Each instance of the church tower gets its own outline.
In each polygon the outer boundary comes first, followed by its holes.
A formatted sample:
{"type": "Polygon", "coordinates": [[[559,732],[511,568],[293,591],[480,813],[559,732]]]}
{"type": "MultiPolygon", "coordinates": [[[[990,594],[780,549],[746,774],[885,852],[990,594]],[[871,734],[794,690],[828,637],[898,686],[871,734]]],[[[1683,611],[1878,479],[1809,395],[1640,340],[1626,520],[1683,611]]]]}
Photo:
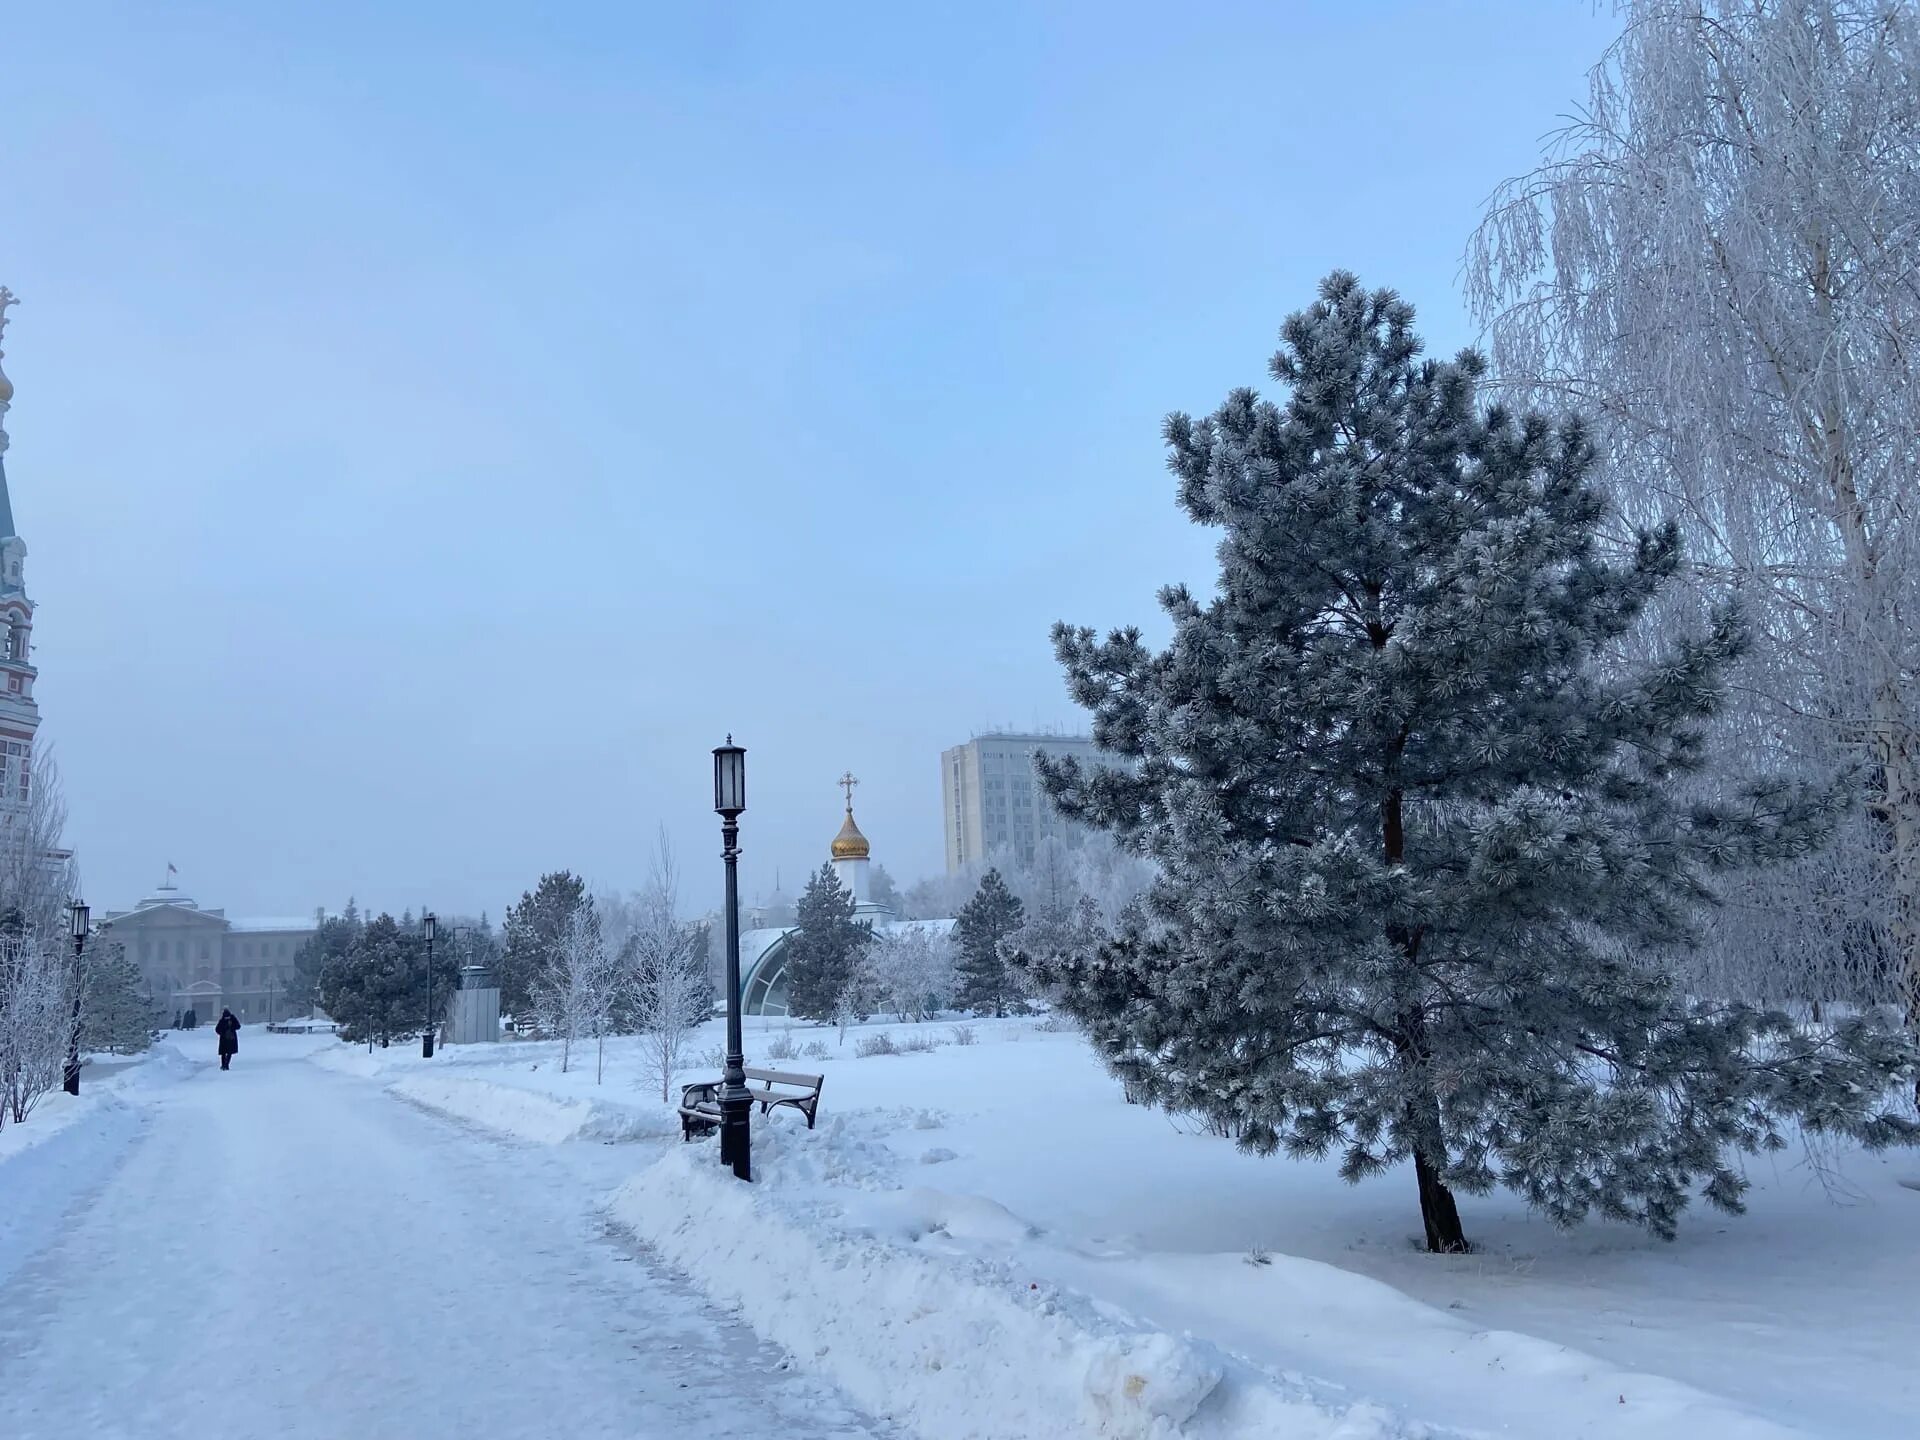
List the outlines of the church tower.
{"type": "MultiPolygon", "coordinates": [[[[41,716],[32,692],[36,671],[31,662],[31,633],[34,608],[25,591],[24,564],[27,548],[15,527],[7,484],[4,458],[9,443],[4,423],[13,395],[13,386],[0,369],[0,810],[24,810],[29,799],[32,748],[41,716]]],[[[4,338],[8,309],[19,303],[9,290],[0,286],[0,339],[4,338]]]]}
{"type": "Polygon", "coordinates": [[[870,848],[869,843],[856,824],[853,816],[852,790],[860,782],[848,771],[838,782],[846,792],[846,811],[843,825],[830,846],[831,860],[838,879],[855,903],[856,913],[872,899],[868,875],[870,848]]]}

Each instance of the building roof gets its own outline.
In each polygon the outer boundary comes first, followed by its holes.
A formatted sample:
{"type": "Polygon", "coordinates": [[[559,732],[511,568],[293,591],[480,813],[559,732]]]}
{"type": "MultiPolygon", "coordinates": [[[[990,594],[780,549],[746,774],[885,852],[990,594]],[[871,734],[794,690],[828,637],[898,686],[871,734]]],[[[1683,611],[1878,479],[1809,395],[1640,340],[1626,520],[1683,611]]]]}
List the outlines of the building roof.
{"type": "Polygon", "coordinates": [[[830,853],[833,859],[864,859],[870,856],[870,844],[855,822],[851,807],[848,806],[842,826],[830,845],[830,853]]]}
{"type": "Polygon", "coordinates": [[[156,890],[141,898],[136,904],[136,909],[145,909],[158,906],[171,905],[197,910],[200,908],[194,900],[185,894],[169,880],[161,884],[156,890]]]}
{"type": "Polygon", "coordinates": [[[296,917],[237,917],[230,920],[230,929],[239,932],[273,932],[310,931],[316,928],[313,916],[296,917]]]}
{"type": "MultiPolygon", "coordinates": [[[[763,963],[774,957],[785,939],[799,929],[798,925],[751,930],[740,936],[742,992],[752,983],[763,963]]],[[[954,918],[943,917],[934,919],[868,921],[874,934],[901,934],[918,931],[937,936],[949,934],[957,922],[954,918]]]]}

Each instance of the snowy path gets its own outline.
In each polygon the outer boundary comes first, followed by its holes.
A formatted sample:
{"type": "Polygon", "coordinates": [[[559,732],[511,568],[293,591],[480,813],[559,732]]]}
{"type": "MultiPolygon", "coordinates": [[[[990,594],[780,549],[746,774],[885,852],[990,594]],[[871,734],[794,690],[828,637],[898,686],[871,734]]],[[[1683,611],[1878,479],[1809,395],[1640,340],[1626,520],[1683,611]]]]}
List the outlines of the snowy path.
{"type": "MultiPolygon", "coordinates": [[[[77,1191],[52,1243],[0,1280],[0,1433],[17,1440],[53,1437],[277,1436],[662,1437],[710,1433],[812,1440],[874,1434],[838,1397],[788,1370],[742,1327],[716,1315],[600,1229],[593,1190],[565,1165],[457,1129],[391,1100],[377,1088],[256,1045],[227,1075],[210,1065],[145,1097],[145,1126],[111,1125],[46,1142],[50,1166],[63,1144],[115,1144],[125,1153],[116,1170],[77,1191]]],[[[32,1180],[31,1153],[3,1172],[6,1187],[32,1180]]]]}

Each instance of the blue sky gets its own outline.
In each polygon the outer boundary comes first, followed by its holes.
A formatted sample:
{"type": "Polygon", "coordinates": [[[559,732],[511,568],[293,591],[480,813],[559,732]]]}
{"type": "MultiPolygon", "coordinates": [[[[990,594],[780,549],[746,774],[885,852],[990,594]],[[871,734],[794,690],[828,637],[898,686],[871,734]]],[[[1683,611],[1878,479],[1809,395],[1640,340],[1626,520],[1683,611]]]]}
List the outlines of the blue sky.
{"type": "Polygon", "coordinates": [[[1409,296],[1436,351],[1470,341],[1456,275],[1465,238],[1493,185],[1534,162],[1612,26],[1583,3],[673,5],[89,3],[10,6],[0,37],[0,279],[24,297],[6,337],[12,500],[29,551],[45,734],[56,742],[90,900],[128,905],[173,861],[200,900],[239,913],[301,913],[320,903],[499,911],[548,868],[571,867],[608,886],[636,883],[664,823],[698,907],[718,893],[708,751],[730,729],[749,748],[748,895],[817,864],[839,822],[834,778],[851,766],[874,854],[903,882],[941,866],[937,752],[983,726],[1076,723],[1046,640],[1049,622],[1152,623],[1160,583],[1208,578],[1212,541],[1175,512],[1157,430],[1169,409],[1210,410],[1233,384],[1262,383],[1279,322],[1336,266],[1409,296]]]}

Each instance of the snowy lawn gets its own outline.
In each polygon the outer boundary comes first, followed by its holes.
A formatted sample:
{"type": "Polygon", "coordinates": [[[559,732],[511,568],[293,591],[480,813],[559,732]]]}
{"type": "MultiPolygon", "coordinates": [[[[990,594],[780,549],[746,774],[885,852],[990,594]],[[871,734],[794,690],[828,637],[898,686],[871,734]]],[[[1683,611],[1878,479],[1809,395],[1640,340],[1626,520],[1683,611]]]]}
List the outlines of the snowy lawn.
{"type": "MultiPolygon", "coordinates": [[[[650,1143],[615,1211],[776,1340],[926,1435],[1018,1433],[963,1429],[942,1406],[1078,1404],[1090,1435],[1185,1419],[1189,1433],[1365,1436],[1455,1432],[1557,1437],[1908,1437],[1920,1404],[1920,1246],[1911,1239],[1920,1223],[1920,1157],[1789,1153],[1753,1163],[1749,1216],[1695,1212],[1673,1245],[1609,1224],[1560,1233],[1505,1195],[1466,1200],[1472,1257],[1434,1258],[1414,1248],[1419,1216],[1410,1173],[1347,1186],[1329,1165],[1250,1157],[1159,1112],[1128,1106],[1078,1035],[1017,1020],[968,1023],[977,1044],[955,1044],[953,1024],[864,1026],[847,1034],[795,1026],[792,1044],[825,1043],[828,1058],[768,1058],[785,1026],[752,1022],[748,1062],[826,1074],[817,1133],[790,1112],[755,1121],[760,1182],[745,1199],[717,1167],[714,1144],[650,1143]],[[887,1371],[889,1345],[924,1345],[940,1310],[960,1323],[929,1364],[973,1366],[975,1374],[916,1384],[887,1371]],[[1013,1394],[1019,1345],[1071,1376],[1071,1395],[1013,1394]],[[823,1304],[800,1252],[833,1271],[863,1276],[860,1305],[823,1304]],[[747,1248],[718,1243],[712,1208],[746,1204],[762,1217],[747,1248]],[[801,1340],[850,1308],[868,1315],[867,1330],[833,1330],[834,1353],[810,1356],[801,1340]],[[858,1054],[879,1035],[940,1042],[932,1053],[858,1054]],[[917,1329],[881,1325],[886,1295],[901,1298],[917,1329]],[[1138,1413],[1117,1418],[1101,1408],[1135,1382],[1138,1413]],[[864,1350],[876,1366],[870,1399],[856,1373],[864,1350]]],[[[607,1082],[595,1086],[591,1062],[560,1075],[556,1044],[456,1047],[425,1063],[414,1046],[374,1054],[336,1044],[318,1059],[388,1080],[414,1101],[535,1140],[648,1138],[670,1131],[672,1113],[641,1085],[633,1042],[609,1045],[607,1082]]],[[[717,1024],[692,1049],[718,1045],[717,1024]]]]}

